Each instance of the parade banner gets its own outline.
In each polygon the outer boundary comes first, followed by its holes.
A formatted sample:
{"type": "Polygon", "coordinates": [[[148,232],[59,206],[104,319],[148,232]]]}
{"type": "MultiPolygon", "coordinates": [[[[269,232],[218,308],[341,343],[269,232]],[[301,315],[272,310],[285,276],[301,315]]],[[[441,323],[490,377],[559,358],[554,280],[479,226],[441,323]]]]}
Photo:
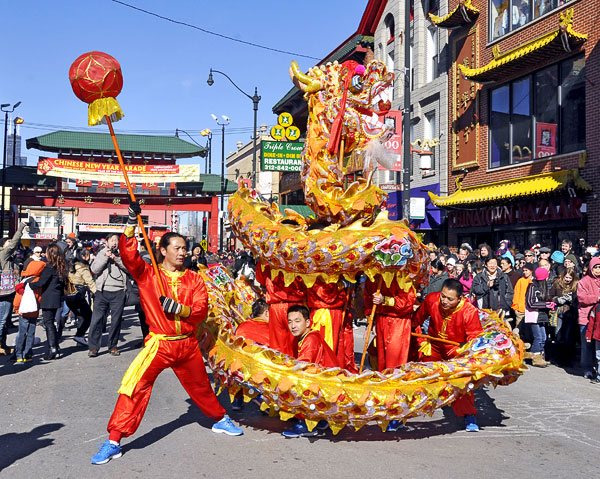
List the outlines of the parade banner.
{"type": "MultiPolygon", "coordinates": [[[[38,162],[37,174],[42,175],[88,181],[111,182],[120,182],[123,178],[119,164],[90,162],[86,161],[55,158],[41,158],[38,162]]],[[[200,172],[199,165],[181,165],[169,164],[165,165],[139,164],[137,165],[126,165],[126,170],[132,183],[163,183],[168,182],[181,183],[198,181],[200,172]]]]}

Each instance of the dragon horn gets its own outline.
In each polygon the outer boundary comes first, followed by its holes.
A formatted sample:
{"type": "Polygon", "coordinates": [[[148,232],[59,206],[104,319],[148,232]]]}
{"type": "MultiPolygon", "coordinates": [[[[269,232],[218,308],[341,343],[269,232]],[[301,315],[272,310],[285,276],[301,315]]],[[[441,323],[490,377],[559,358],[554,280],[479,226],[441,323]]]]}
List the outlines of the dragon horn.
{"type": "Polygon", "coordinates": [[[311,93],[318,91],[323,87],[320,82],[301,72],[296,61],[292,61],[290,69],[290,76],[298,81],[302,90],[306,92],[311,93]]]}

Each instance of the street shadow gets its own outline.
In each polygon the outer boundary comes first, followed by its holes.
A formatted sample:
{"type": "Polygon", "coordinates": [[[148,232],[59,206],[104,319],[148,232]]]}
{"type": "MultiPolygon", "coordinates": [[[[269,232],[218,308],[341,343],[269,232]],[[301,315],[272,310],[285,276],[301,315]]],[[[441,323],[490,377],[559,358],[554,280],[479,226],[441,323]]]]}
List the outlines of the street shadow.
{"type": "MultiPolygon", "coordinates": [[[[354,431],[350,426],[341,430],[338,435],[333,435],[332,431],[321,432],[316,436],[307,438],[311,443],[324,439],[333,442],[381,442],[413,440],[418,440],[438,436],[449,435],[463,432],[465,427],[463,419],[455,416],[450,406],[442,408],[443,417],[439,419],[412,418],[407,421],[405,428],[393,433],[383,432],[378,424],[371,423],[363,427],[358,431],[354,431]]],[[[263,416],[257,408],[245,404],[243,411],[230,413],[230,416],[241,425],[262,431],[268,434],[280,434],[284,430],[293,427],[293,421],[283,421],[276,417],[263,416]]],[[[494,400],[488,394],[486,386],[475,391],[475,405],[478,411],[477,421],[482,431],[487,427],[504,427],[503,422],[509,418],[502,409],[497,407],[494,400]]],[[[229,401],[220,398],[223,405],[229,401]]]]}
{"type": "Polygon", "coordinates": [[[54,444],[54,439],[46,436],[64,427],[64,424],[58,423],[51,423],[36,427],[29,432],[21,433],[9,433],[0,435],[0,472],[4,469],[19,460],[25,458],[43,448],[54,444]]]}
{"type": "Polygon", "coordinates": [[[187,399],[188,405],[188,410],[177,418],[170,422],[156,427],[145,434],[135,439],[130,443],[124,445],[124,451],[142,449],[164,438],[178,429],[192,423],[197,423],[201,426],[210,429],[214,423],[212,419],[205,417],[191,399],[187,399]]]}

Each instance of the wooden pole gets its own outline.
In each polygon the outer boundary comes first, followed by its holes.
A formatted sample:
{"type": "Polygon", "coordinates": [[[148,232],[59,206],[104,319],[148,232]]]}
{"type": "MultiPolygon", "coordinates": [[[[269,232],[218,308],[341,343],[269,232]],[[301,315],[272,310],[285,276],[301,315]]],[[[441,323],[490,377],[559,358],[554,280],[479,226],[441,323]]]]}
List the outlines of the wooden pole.
{"type": "Polygon", "coordinates": [[[434,341],[440,342],[451,345],[456,346],[460,346],[460,343],[453,341],[440,338],[433,337],[428,335],[416,333],[411,333],[412,336],[422,338],[428,339],[434,341]]]}
{"type": "MultiPolygon", "coordinates": [[[[151,244],[147,235],[145,229],[141,215],[137,214],[138,225],[141,230],[147,250],[148,250],[153,268],[156,275],[160,291],[162,296],[167,296],[166,292],[158,267],[156,260],[152,251],[151,244]]],[[[109,128],[112,140],[120,165],[125,181],[131,200],[132,201],[136,201],[136,199],[129,180],[125,167],[124,161],[116,138],[110,117],[105,114],[105,119],[109,128]]]]}
{"type": "MultiPolygon", "coordinates": [[[[362,356],[359,370],[359,374],[362,373],[363,368],[366,355],[369,343],[370,336],[372,329],[374,320],[374,316],[376,312],[377,304],[373,304],[371,314],[369,318],[367,330],[365,343],[362,356]]],[[[376,294],[379,295],[381,291],[381,289],[383,278],[384,277],[380,276],[377,288],[376,294]]]]}

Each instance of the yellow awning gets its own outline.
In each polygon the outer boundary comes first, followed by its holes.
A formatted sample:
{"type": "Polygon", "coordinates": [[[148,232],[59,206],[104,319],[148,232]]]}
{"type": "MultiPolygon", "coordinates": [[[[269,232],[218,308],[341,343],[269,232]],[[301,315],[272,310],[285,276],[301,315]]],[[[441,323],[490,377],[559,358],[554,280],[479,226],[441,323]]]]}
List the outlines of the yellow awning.
{"type": "Polygon", "coordinates": [[[450,196],[442,197],[429,192],[430,199],[436,206],[447,207],[487,203],[539,195],[555,192],[571,186],[584,191],[591,191],[591,187],[584,179],[580,177],[577,169],[571,169],[529,176],[522,178],[503,181],[464,188],[459,186],[458,190],[450,196]]]}
{"type": "Polygon", "coordinates": [[[587,34],[577,33],[572,29],[574,10],[570,9],[560,13],[560,19],[559,28],[504,53],[500,53],[498,43],[493,48],[493,60],[483,67],[477,68],[469,68],[462,64],[457,65],[462,73],[470,80],[483,83],[502,80],[510,76],[518,74],[532,66],[538,65],[542,62],[553,59],[557,56],[578,49],[587,39],[587,34]]]}
{"type": "Polygon", "coordinates": [[[472,23],[479,14],[479,10],[472,5],[472,0],[460,0],[456,8],[446,15],[447,16],[441,17],[437,16],[430,13],[429,16],[433,24],[442,28],[455,28],[472,23]]]}

